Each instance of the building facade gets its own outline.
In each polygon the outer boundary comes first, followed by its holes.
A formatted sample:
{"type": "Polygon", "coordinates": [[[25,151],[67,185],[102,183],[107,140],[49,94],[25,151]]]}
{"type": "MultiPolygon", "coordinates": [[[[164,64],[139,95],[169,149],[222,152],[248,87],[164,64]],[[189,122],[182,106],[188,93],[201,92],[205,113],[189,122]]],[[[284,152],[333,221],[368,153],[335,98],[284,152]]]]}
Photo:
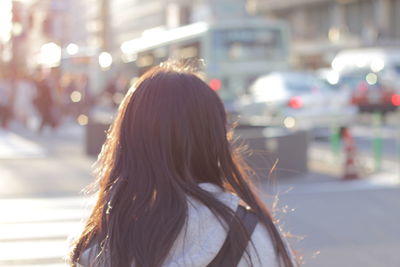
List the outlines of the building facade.
{"type": "Polygon", "coordinates": [[[2,25],[9,25],[6,27],[2,27],[0,45],[0,58],[3,63],[13,64],[15,68],[24,73],[32,73],[38,68],[43,67],[41,59],[46,52],[53,53],[56,57],[54,48],[58,50],[60,59],[66,52],[66,47],[72,43],[82,50],[86,47],[88,47],[89,37],[92,33],[88,27],[86,11],[88,7],[86,1],[72,0],[28,0],[22,1],[2,0],[0,6],[2,15],[0,21],[2,25]],[[47,48],[53,48],[54,51],[45,51],[47,48]],[[43,46],[51,42],[52,46],[43,46]]]}
{"type": "Polygon", "coordinates": [[[323,66],[329,63],[332,58],[339,50],[347,48],[378,46],[395,46],[400,44],[400,0],[249,0],[249,9],[255,14],[286,20],[290,26],[291,32],[293,53],[295,62],[298,66],[314,68],[323,66]]]}
{"type": "Polygon", "coordinates": [[[203,19],[201,13],[205,13],[204,8],[204,0],[150,0],[146,1],[134,0],[114,0],[110,3],[111,23],[113,41],[113,53],[118,55],[121,43],[137,38],[151,31],[163,30],[180,26],[194,22],[203,19]],[[192,12],[197,9],[199,12],[192,12]]]}
{"type": "Polygon", "coordinates": [[[110,2],[111,26],[113,45],[113,54],[119,54],[121,43],[134,39],[151,32],[170,29],[189,24],[201,21],[210,22],[223,19],[234,18],[241,16],[248,16],[245,8],[246,0],[150,0],[146,1],[136,0],[114,0],[110,2]]]}

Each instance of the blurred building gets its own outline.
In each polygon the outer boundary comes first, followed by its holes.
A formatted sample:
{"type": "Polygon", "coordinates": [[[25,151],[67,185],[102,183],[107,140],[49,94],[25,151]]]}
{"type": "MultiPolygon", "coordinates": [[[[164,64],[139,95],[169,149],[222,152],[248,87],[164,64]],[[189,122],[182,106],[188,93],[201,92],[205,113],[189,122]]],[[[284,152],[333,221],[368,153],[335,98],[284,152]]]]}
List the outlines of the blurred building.
{"type": "Polygon", "coordinates": [[[112,14],[111,26],[114,34],[116,44],[120,44],[125,41],[139,37],[147,31],[153,31],[176,27],[192,23],[192,22],[202,20],[206,15],[201,16],[201,13],[207,13],[206,8],[206,4],[207,0],[152,0],[145,1],[135,0],[115,0],[110,3],[110,10],[112,14]]]}
{"type": "Polygon", "coordinates": [[[249,9],[255,14],[286,20],[290,25],[292,37],[292,47],[297,65],[305,67],[319,67],[329,62],[337,51],[346,48],[372,46],[395,46],[400,44],[400,4],[400,0],[248,0],[249,9]]]}
{"type": "Polygon", "coordinates": [[[111,0],[85,0],[82,9],[86,11],[85,23],[80,25],[75,25],[78,27],[82,27],[84,25],[88,35],[87,38],[87,46],[93,48],[97,49],[100,51],[107,51],[111,49],[112,43],[111,28],[110,21],[111,11],[110,6],[111,0]]]}
{"type": "MultiPolygon", "coordinates": [[[[20,1],[2,0],[0,4],[2,12],[1,21],[3,25],[9,25],[9,27],[2,27],[3,31],[0,46],[3,62],[12,59],[17,63],[19,69],[26,68],[30,71],[42,66],[53,67],[60,65],[60,59],[81,57],[81,63],[85,63],[84,56],[92,57],[86,64],[98,64],[98,58],[102,52],[110,53],[112,60],[118,60],[121,52],[120,47],[125,42],[144,35],[201,21],[206,21],[210,22],[247,16],[246,7],[247,0],[150,0],[145,2],[137,0],[88,0],[84,1],[76,0],[26,0],[20,1]]],[[[81,69],[75,68],[69,63],[69,69],[81,69]]]]}
{"type": "MultiPolygon", "coordinates": [[[[0,7],[1,36],[0,44],[1,62],[5,64],[9,63],[20,72],[26,72],[31,73],[36,69],[42,67],[56,67],[60,65],[61,58],[69,54],[66,48],[72,43],[79,50],[84,51],[88,46],[89,37],[91,33],[87,26],[88,17],[86,11],[91,1],[69,0],[26,0],[22,1],[6,0],[0,0],[0,7]]],[[[97,1],[93,1],[97,5],[97,1]]]]}
{"type": "MultiPolygon", "coordinates": [[[[46,56],[46,49],[42,48],[45,44],[52,43],[56,46],[60,47],[62,40],[61,40],[55,36],[57,28],[62,30],[61,18],[54,16],[61,11],[58,11],[52,14],[50,6],[52,2],[48,1],[33,0],[24,3],[27,11],[27,15],[29,18],[29,23],[26,27],[27,31],[26,41],[27,47],[24,54],[26,58],[27,71],[32,72],[36,69],[41,67],[44,62],[52,55],[46,56]]],[[[55,62],[54,64],[58,65],[60,55],[56,54],[51,60],[55,62]]]]}
{"type": "Polygon", "coordinates": [[[12,55],[12,48],[13,26],[13,8],[11,0],[4,0],[0,2],[0,26],[1,24],[0,31],[0,67],[2,70],[6,69],[6,65],[11,61],[12,55]]]}
{"type": "Polygon", "coordinates": [[[114,53],[118,54],[122,43],[144,35],[193,23],[201,21],[205,21],[209,22],[222,19],[237,18],[241,16],[247,16],[246,7],[246,0],[149,0],[145,1],[135,0],[112,0],[109,7],[111,16],[110,20],[111,24],[112,38],[114,40],[113,49],[114,53]]]}
{"type": "Polygon", "coordinates": [[[18,69],[25,69],[25,51],[27,48],[26,39],[27,39],[30,22],[29,16],[26,15],[29,13],[25,5],[21,2],[5,0],[0,2],[0,51],[1,55],[0,60],[2,65],[4,65],[4,71],[10,74],[16,74],[18,69]]]}

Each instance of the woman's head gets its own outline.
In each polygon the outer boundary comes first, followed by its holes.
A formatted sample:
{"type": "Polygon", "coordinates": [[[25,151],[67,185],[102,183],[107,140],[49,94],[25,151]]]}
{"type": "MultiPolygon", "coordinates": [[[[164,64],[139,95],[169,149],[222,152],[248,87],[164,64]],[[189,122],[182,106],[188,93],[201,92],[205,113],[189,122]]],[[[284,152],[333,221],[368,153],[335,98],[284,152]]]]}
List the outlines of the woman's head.
{"type": "MultiPolygon", "coordinates": [[[[177,172],[171,179],[178,183],[191,183],[208,181],[221,184],[218,163],[220,158],[228,145],[226,138],[226,118],[223,105],[216,93],[196,75],[188,70],[180,69],[175,65],[165,65],[154,68],[143,76],[129,92],[122,104],[110,138],[115,138],[119,140],[117,158],[124,164],[148,165],[157,170],[162,165],[177,172]]],[[[168,181],[158,181],[164,183],[168,181]]]]}
{"type": "Polygon", "coordinates": [[[223,105],[217,94],[194,73],[175,64],[164,64],[145,73],[127,94],[120,106],[116,117],[98,160],[98,200],[82,234],[74,246],[71,258],[71,262],[77,262],[82,252],[90,246],[101,244],[98,249],[95,266],[129,266],[133,261],[138,266],[156,267],[161,266],[187,219],[187,196],[193,197],[205,205],[215,214],[227,222],[234,218],[230,229],[239,235],[232,237],[231,244],[232,253],[240,250],[240,245],[246,234],[239,220],[235,219],[234,212],[220,202],[209,193],[197,185],[202,182],[213,183],[236,194],[253,209],[270,232],[278,255],[287,266],[291,266],[289,256],[266,208],[252,192],[238,152],[231,147],[227,135],[227,121],[223,105]]]}

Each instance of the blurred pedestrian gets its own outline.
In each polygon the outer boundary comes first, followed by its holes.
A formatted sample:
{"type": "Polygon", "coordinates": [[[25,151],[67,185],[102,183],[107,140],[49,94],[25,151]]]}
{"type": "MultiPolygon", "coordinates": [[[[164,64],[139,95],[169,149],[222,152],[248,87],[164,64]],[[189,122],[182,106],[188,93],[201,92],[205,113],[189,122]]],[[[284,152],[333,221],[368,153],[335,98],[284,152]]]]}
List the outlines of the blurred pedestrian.
{"type": "Polygon", "coordinates": [[[120,107],[98,162],[99,172],[99,189],[97,202],[81,235],[74,244],[70,260],[73,266],[189,266],[193,267],[208,266],[262,266],[266,267],[285,266],[295,266],[286,243],[282,238],[267,207],[255,193],[248,177],[238,151],[232,148],[228,139],[226,116],[222,102],[214,91],[192,72],[171,64],[164,64],[145,74],[127,94],[120,107]]]}
{"type": "Polygon", "coordinates": [[[79,82],[80,91],[82,95],[81,108],[81,113],[86,115],[89,114],[93,104],[94,104],[94,102],[90,86],[89,78],[88,75],[84,74],[83,73],[80,77],[79,82]]]}
{"type": "Polygon", "coordinates": [[[69,116],[75,119],[78,115],[79,113],[79,107],[81,99],[81,94],[78,89],[77,82],[75,77],[71,76],[66,83],[64,88],[63,89],[63,97],[64,115],[69,116]]]}
{"type": "Polygon", "coordinates": [[[41,122],[37,132],[41,133],[46,126],[48,126],[54,130],[58,125],[56,110],[57,109],[56,104],[53,93],[48,80],[42,73],[36,83],[37,93],[34,99],[34,103],[41,118],[41,122]]]}
{"type": "Polygon", "coordinates": [[[6,129],[8,128],[9,124],[10,121],[12,117],[13,103],[12,99],[11,82],[6,75],[2,75],[4,76],[0,76],[0,127],[6,129]]]}
{"type": "Polygon", "coordinates": [[[72,113],[72,109],[71,104],[72,102],[71,97],[71,93],[76,90],[75,89],[75,85],[71,75],[67,74],[64,74],[60,80],[60,107],[62,111],[63,116],[66,117],[70,116],[72,113]]]}
{"type": "Polygon", "coordinates": [[[15,100],[14,109],[15,119],[22,123],[26,128],[29,122],[33,119],[35,111],[34,109],[33,100],[35,96],[37,90],[32,80],[25,75],[20,75],[16,82],[15,93],[16,93],[15,100]]]}
{"type": "Polygon", "coordinates": [[[115,75],[115,76],[109,79],[101,95],[100,96],[101,99],[104,95],[108,103],[111,107],[115,107],[118,105],[113,100],[114,96],[118,91],[118,82],[117,84],[118,79],[118,75],[115,75]]]}

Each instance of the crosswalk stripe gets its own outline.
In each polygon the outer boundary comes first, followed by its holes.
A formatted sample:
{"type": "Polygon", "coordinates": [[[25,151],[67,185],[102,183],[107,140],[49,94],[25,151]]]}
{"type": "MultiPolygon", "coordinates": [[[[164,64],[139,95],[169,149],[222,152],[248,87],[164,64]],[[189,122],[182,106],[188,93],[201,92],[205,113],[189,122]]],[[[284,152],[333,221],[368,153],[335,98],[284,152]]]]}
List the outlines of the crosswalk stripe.
{"type": "Polygon", "coordinates": [[[79,229],[81,226],[80,220],[72,222],[55,222],[33,223],[28,224],[24,223],[3,224],[0,230],[0,242],[8,242],[30,240],[36,240],[63,239],[71,234],[71,229],[79,229]]]}
{"type": "Polygon", "coordinates": [[[11,159],[34,158],[41,158],[46,156],[46,151],[43,147],[16,134],[11,132],[2,130],[0,128],[0,159],[11,159]]]}
{"type": "Polygon", "coordinates": [[[0,257],[0,264],[20,263],[37,262],[46,262],[51,263],[58,262],[62,262],[68,250],[68,245],[66,240],[56,240],[48,241],[36,240],[34,241],[10,242],[4,243],[3,241],[0,245],[0,251],[2,251],[2,255],[0,257]]]}
{"type": "Polygon", "coordinates": [[[78,234],[83,225],[83,219],[87,217],[90,211],[89,207],[90,203],[87,198],[77,197],[71,198],[54,198],[32,199],[0,199],[0,208],[2,212],[0,216],[0,267],[31,267],[35,266],[48,267],[63,267],[67,266],[64,259],[69,249],[68,239],[73,236],[78,234]]]}

